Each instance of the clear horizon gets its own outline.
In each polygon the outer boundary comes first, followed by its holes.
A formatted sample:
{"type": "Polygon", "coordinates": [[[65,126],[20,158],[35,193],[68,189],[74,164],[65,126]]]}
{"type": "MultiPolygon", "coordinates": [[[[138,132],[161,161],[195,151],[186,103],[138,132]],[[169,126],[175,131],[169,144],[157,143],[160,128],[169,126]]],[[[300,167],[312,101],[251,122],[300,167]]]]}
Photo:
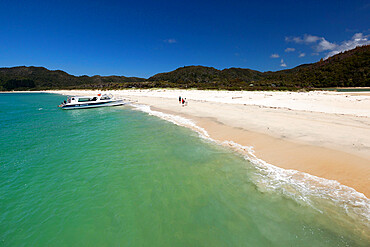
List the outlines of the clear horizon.
{"type": "Polygon", "coordinates": [[[231,1],[226,4],[222,1],[181,2],[159,1],[137,1],[133,2],[123,1],[59,1],[55,2],[43,1],[3,1],[0,5],[1,34],[0,45],[0,67],[29,66],[44,67],[51,70],[62,70],[73,75],[99,75],[103,76],[114,75],[147,78],[157,73],[168,72],[183,66],[199,65],[221,69],[235,67],[262,71],[274,71],[292,68],[302,64],[311,63],[343,51],[355,48],[356,46],[370,44],[370,29],[369,25],[370,5],[367,1],[314,1],[306,2],[284,1],[277,2],[273,1],[256,2],[246,1],[231,1]]]}

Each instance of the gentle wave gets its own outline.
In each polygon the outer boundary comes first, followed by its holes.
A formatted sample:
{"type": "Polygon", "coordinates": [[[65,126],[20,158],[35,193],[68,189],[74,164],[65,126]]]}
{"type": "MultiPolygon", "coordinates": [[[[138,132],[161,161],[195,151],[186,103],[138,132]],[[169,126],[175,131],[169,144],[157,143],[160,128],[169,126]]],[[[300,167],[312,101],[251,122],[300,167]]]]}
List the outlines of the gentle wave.
{"type": "Polygon", "coordinates": [[[168,121],[180,126],[191,128],[193,130],[199,133],[201,137],[209,139],[213,141],[213,139],[210,139],[209,135],[206,130],[198,126],[193,122],[190,120],[183,117],[165,113],[157,111],[150,110],[150,106],[144,105],[131,104],[135,107],[134,108],[147,113],[150,115],[156,116],[160,118],[168,121]]]}
{"type": "Polygon", "coordinates": [[[211,141],[217,144],[229,147],[243,154],[245,159],[249,161],[254,165],[253,180],[257,187],[262,192],[275,192],[292,199],[301,204],[310,206],[322,213],[330,212],[331,218],[341,225],[355,226],[358,229],[352,229],[366,239],[370,239],[368,231],[370,227],[370,200],[363,194],[350,187],[341,184],[335,180],[331,180],[315,176],[295,170],[289,169],[285,169],[272,165],[257,157],[254,152],[253,147],[243,146],[232,141],[219,142],[211,138],[205,129],[198,126],[192,121],[183,117],[152,110],[150,106],[131,104],[135,109],[139,110],[181,126],[189,128],[197,132],[203,138],[211,141]],[[340,210],[330,210],[334,207],[340,210]]]}

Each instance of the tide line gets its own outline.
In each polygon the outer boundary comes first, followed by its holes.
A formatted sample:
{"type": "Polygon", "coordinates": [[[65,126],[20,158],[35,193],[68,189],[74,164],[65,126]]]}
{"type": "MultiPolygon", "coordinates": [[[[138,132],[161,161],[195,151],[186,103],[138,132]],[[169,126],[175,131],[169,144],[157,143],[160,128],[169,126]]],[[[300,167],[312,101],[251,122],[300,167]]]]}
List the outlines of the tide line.
{"type": "Polygon", "coordinates": [[[335,180],[331,180],[319,177],[295,170],[291,169],[284,169],[270,164],[256,156],[252,146],[243,146],[232,141],[224,141],[222,142],[212,139],[206,130],[198,126],[192,121],[186,118],[153,110],[149,106],[145,105],[131,104],[135,109],[160,118],[182,127],[187,127],[198,133],[200,137],[216,144],[231,148],[237,152],[243,155],[246,160],[253,164],[255,170],[254,175],[254,182],[259,190],[264,193],[269,192],[275,192],[292,199],[298,203],[304,205],[308,205],[320,212],[324,214],[325,208],[335,206],[341,209],[336,218],[340,221],[350,221],[358,226],[358,232],[366,235],[365,237],[370,239],[369,235],[364,229],[370,229],[370,200],[363,194],[350,187],[341,184],[335,180]],[[344,214],[347,215],[347,220],[339,216],[344,214]]]}

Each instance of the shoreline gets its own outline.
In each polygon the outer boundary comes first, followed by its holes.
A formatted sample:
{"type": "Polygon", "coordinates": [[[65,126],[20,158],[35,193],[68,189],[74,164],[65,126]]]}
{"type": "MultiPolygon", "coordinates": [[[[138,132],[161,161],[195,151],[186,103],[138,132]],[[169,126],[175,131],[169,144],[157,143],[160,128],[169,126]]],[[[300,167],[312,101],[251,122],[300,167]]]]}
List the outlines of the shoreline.
{"type": "MultiPolygon", "coordinates": [[[[245,147],[252,147],[256,157],[270,164],[284,169],[295,170],[319,177],[331,180],[335,180],[362,193],[368,198],[370,197],[369,180],[369,160],[365,158],[341,151],[317,146],[280,139],[265,134],[228,126],[216,120],[208,118],[201,118],[178,113],[155,107],[150,109],[172,115],[177,115],[193,121],[197,126],[206,131],[210,138],[214,140],[218,143],[236,149],[231,145],[226,144],[232,142],[245,147]],[[353,170],[353,167],[348,165],[350,163],[356,163],[357,168],[353,170]],[[355,182],[354,178],[366,182],[355,182]]],[[[236,150],[247,156],[250,153],[240,150],[236,150]]]]}
{"type": "MultiPolygon", "coordinates": [[[[370,110],[370,93],[361,96],[348,93],[326,92],[320,93],[264,92],[210,92],[206,91],[157,89],[155,90],[133,90],[109,91],[114,95],[128,98],[138,104],[148,105],[153,110],[183,117],[192,121],[198,126],[207,131],[211,138],[220,143],[229,141],[248,147],[253,147],[257,157],[275,166],[286,169],[292,169],[330,180],[335,180],[342,184],[350,187],[370,198],[370,110]],[[178,98],[181,94],[188,98],[189,106],[182,107],[178,102],[178,98]],[[243,97],[254,103],[261,99],[260,104],[244,104],[245,102],[233,103],[243,97]],[[320,112],[320,100],[327,100],[331,101],[323,108],[325,112],[320,112]],[[277,101],[285,97],[292,97],[286,102],[277,101]],[[277,106],[267,106],[272,103],[278,102],[277,106]],[[312,101],[312,105],[303,105],[312,101]],[[266,95],[262,99],[261,94],[266,95]],[[352,112],[350,108],[356,108],[352,112]],[[274,101],[274,97],[278,99],[274,101]]],[[[97,93],[97,91],[45,91],[50,93],[89,95],[97,93]]]]}

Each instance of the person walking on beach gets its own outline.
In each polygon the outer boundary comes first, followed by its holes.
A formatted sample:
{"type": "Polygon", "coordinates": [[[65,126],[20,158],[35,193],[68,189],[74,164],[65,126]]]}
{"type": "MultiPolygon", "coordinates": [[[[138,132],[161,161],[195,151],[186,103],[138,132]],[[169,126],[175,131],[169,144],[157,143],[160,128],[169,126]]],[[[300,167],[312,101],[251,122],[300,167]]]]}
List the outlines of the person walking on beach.
{"type": "Polygon", "coordinates": [[[181,96],[179,96],[179,104],[181,104],[181,96]]]}
{"type": "Polygon", "coordinates": [[[182,100],[182,105],[184,108],[185,101],[183,97],[182,100]]]}

